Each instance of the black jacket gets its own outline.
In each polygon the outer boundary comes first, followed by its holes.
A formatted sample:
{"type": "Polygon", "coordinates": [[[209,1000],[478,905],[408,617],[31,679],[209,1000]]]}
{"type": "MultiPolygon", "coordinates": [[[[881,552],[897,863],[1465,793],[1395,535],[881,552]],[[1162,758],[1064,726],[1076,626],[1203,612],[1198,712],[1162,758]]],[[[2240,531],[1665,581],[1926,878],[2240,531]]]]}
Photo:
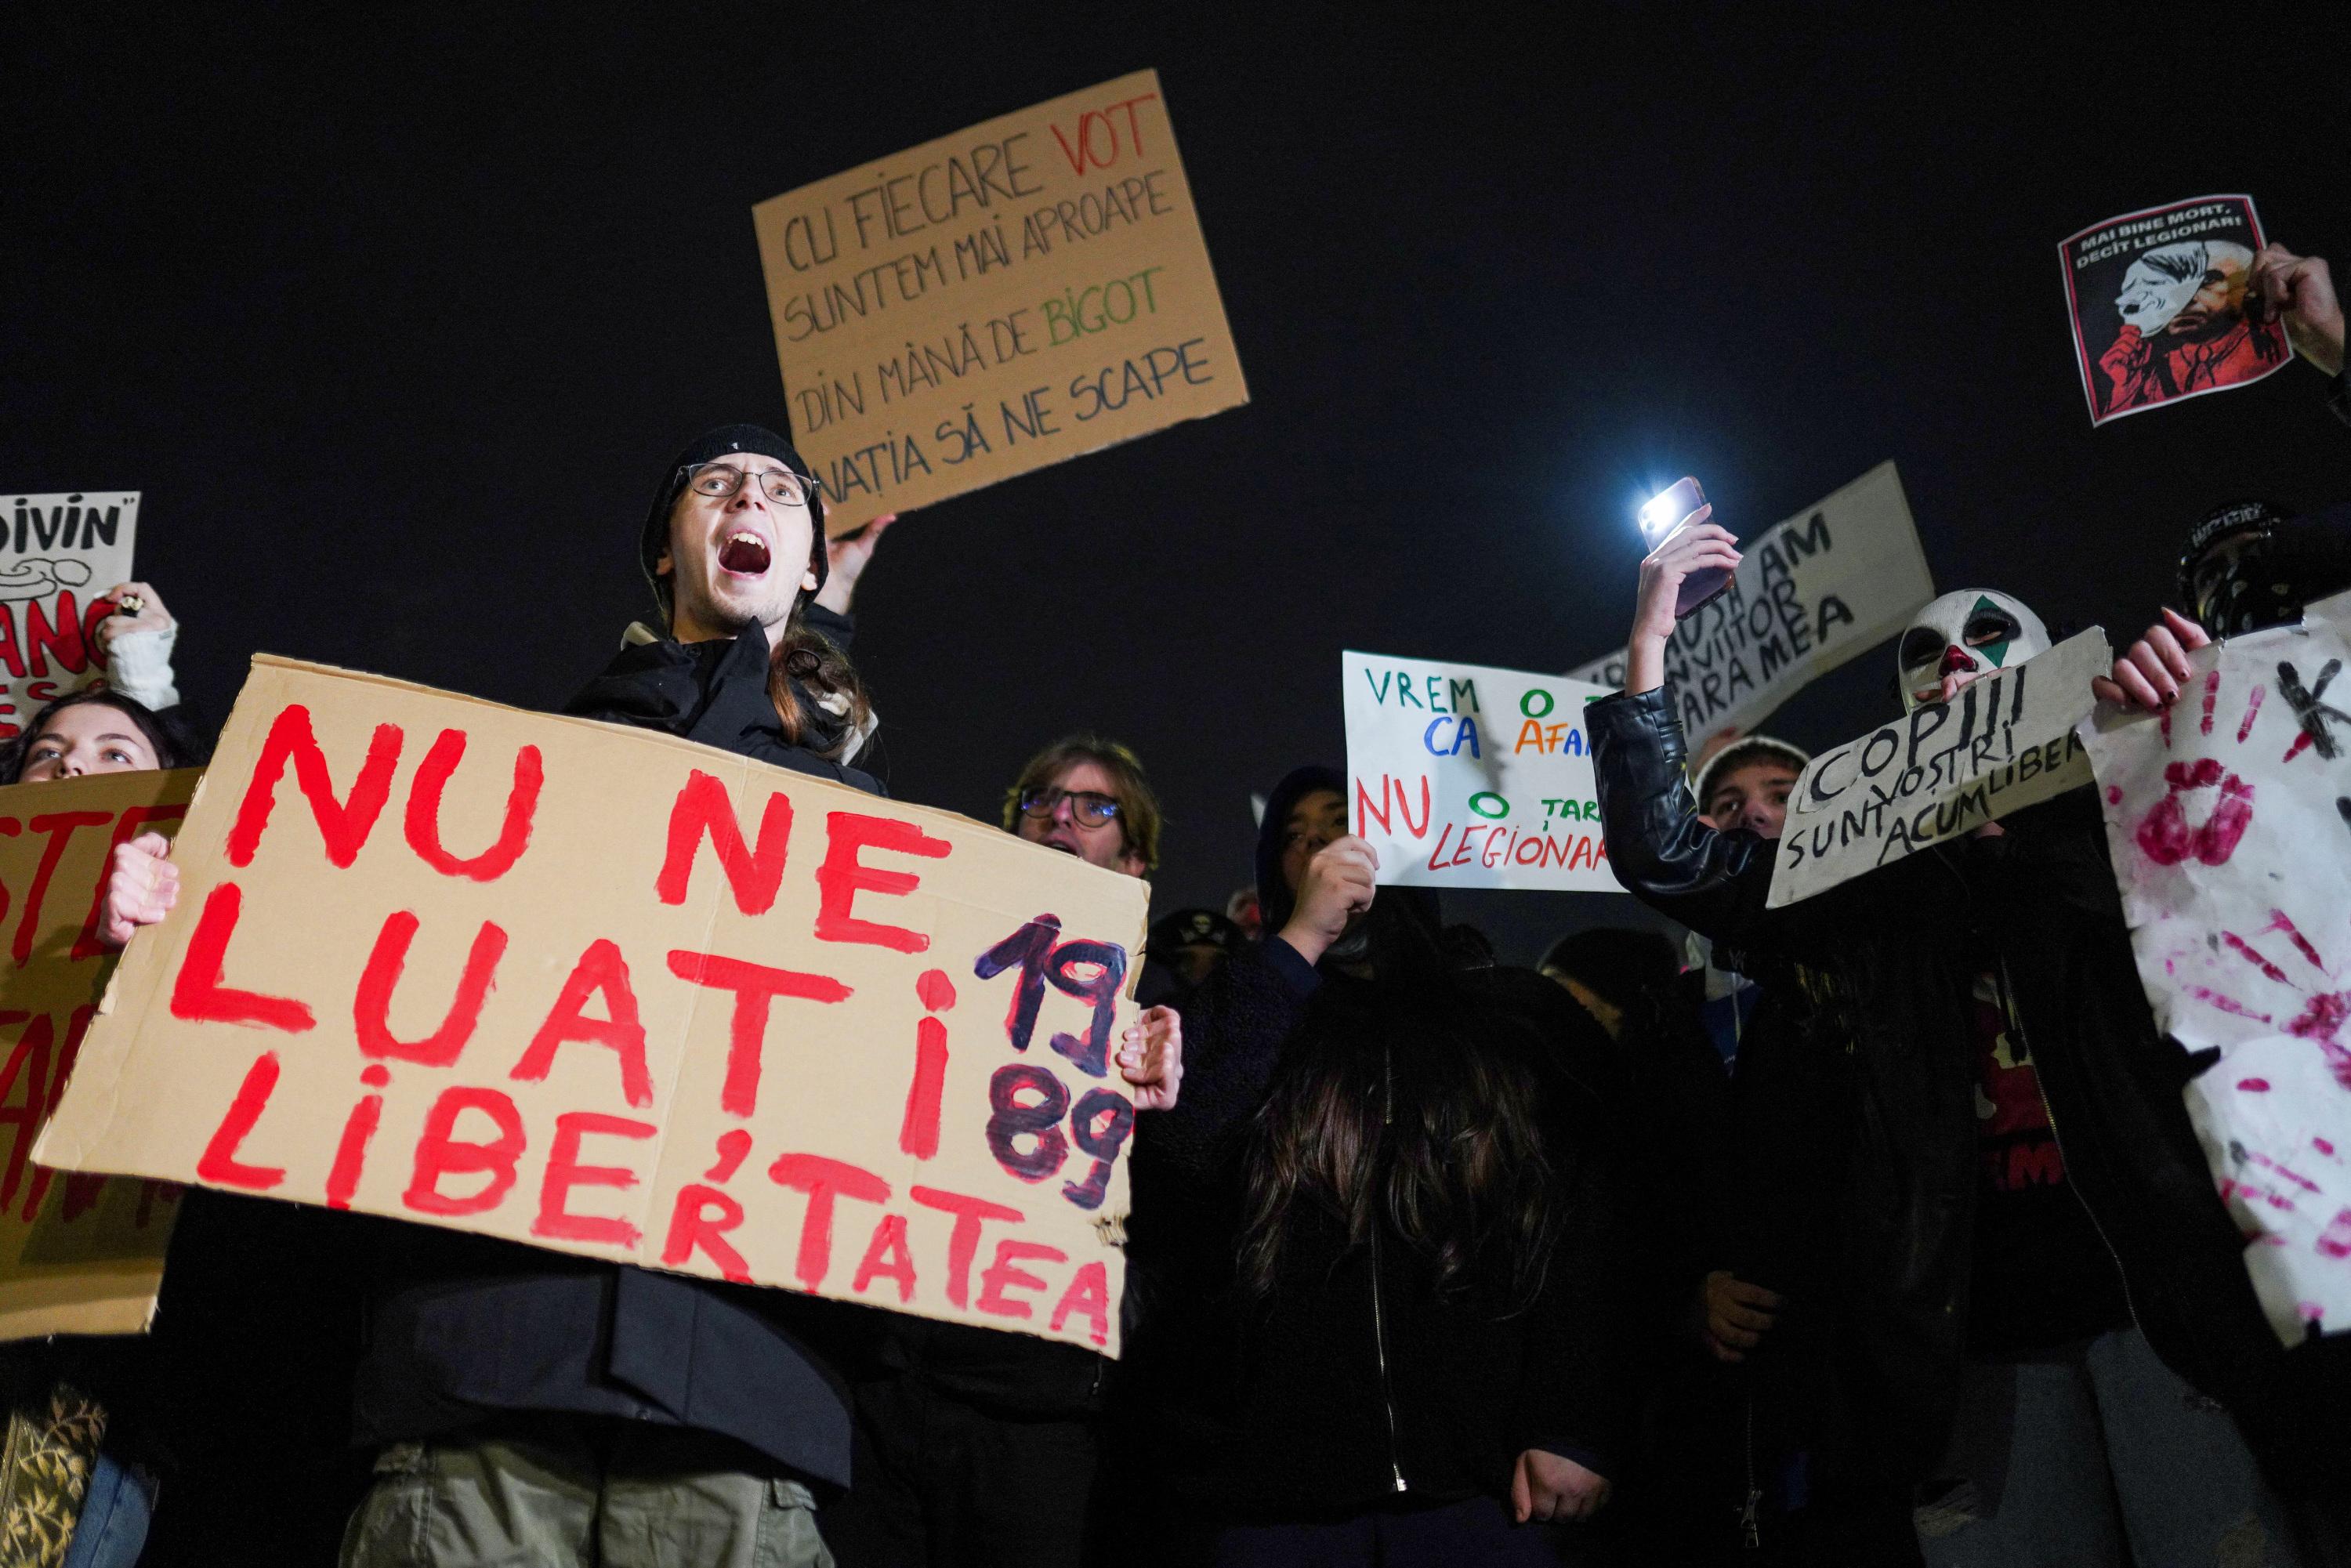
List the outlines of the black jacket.
{"type": "MultiPolygon", "coordinates": [[[[850,1415],[841,1382],[811,1341],[831,1338],[849,1309],[780,1291],[736,1287],[548,1252],[491,1239],[407,1226],[386,1227],[393,1288],[377,1308],[357,1385],[357,1436],[366,1443],[421,1438],[472,1426],[507,1411],[551,1411],[626,1417],[723,1434],[819,1485],[845,1486],[850,1479],[850,1415]]],[[[626,648],[564,711],[654,729],[880,794],[872,777],[785,739],[767,688],[768,643],[757,629],[733,639],[686,644],[663,641],[626,648]]]]}
{"type": "Polygon", "coordinates": [[[1786,908],[1767,911],[1773,847],[1747,832],[1717,832],[1698,819],[1683,781],[1685,756],[1680,727],[1663,692],[1604,698],[1587,709],[1609,858],[1621,883],[1653,906],[1729,946],[1834,971],[1848,998],[1855,1113],[1842,1214],[1846,1322],[1867,1380],[1855,1396],[1878,1426],[1872,1445],[1896,1476],[1920,1476],[1938,1459],[1949,1430],[1968,1317],[1976,1155],[1970,991],[1978,959],[1971,929],[1993,944],[2039,1072],[2071,1180],[2116,1257],[2137,1322],[2171,1367],[2236,1410],[2251,1436],[2282,1384],[2283,1354],[2262,1316],[2239,1257],[2242,1243],[2213,1190],[2180,1096],[2192,1064],[2157,1032],[2141,988],[2093,793],[2080,790],[2003,820],[2004,835],[1936,846],[1786,908]]]}
{"type": "MultiPolygon", "coordinates": [[[[1405,1501],[1507,1495],[1511,1464],[1529,1447],[1562,1452],[1603,1467],[1622,1448],[1618,1286],[1600,1134],[1609,1050],[1596,1025],[1560,988],[1524,970],[1438,968],[1432,904],[1391,887],[1374,906],[1375,982],[1316,972],[1276,936],[1242,950],[1186,1001],[1186,1091],[1177,1106],[1138,1125],[1129,1290],[1144,1291],[1130,1354],[1134,1458],[1191,1509],[1224,1517],[1303,1518],[1405,1501]],[[1459,1050],[1508,1059],[1534,1082],[1563,1229],[1531,1301],[1515,1289],[1493,1248],[1468,1271],[1467,1288],[1440,1295],[1430,1265],[1384,1224],[1360,1245],[1331,1217],[1293,1217],[1278,1283],[1262,1300],[1235,1287],[1249,1144],[1256,1114],[1280,1073],[1340,1071],[1404,1116],[1413,1114],[1414,1053],[1459,1050]],[[1416,973],[1398,958],[1406,943],[1419,950],[1416,973]]],[[[1288,790],[1268,808],[1262,893],[1279,891],[1279,844],[1288,790]]]]}

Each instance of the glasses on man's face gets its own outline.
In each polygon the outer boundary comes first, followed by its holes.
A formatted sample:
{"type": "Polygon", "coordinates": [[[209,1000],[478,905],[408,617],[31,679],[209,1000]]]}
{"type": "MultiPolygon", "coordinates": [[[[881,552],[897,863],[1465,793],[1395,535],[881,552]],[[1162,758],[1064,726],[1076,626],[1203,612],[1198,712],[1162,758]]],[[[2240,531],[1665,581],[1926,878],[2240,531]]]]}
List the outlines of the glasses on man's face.
{"type": "MultiPolygon", "coordinates": [[[[714,498],[732,498],[739,493],[751,470],[718,461],[684,469],[686,488],[697,495],[714,498]]],[[[812,492],[821,487],[817,481],[783,468],[765,470],[758,475],[764,495],[779,506],[806,506],[812,492]]]]}
{"type": "Polygon", "coordinates": [[[1062,800],[1070,802],[1073,818],[1081,825],[1090,828],[1099,827],[1116,819],[1121,809],[1114,797],[1101,792],[1067,790],[1056,789],[1033,789],[1022,793],[1018,802],[1022,814],[1034,819],[1043,820],[1052,818],[1062,800]]]}

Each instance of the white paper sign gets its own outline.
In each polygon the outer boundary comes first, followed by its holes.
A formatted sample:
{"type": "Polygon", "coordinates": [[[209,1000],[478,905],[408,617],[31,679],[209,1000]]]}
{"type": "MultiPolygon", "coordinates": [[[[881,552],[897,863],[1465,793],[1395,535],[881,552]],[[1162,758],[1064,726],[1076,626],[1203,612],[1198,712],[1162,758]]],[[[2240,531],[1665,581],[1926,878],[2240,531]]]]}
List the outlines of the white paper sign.
{"type": "Polygon", "coordinates": [[[2351,594],[2314,605],[2302,626],[2254,633],[2190,655],[2194,673],[2178,706],[2162,716],[2100,710],[2085,737],[2101,789],[2108,839],[2143,982],[2158,1025],[2189,1051],[2218,1050],[2220,1060],[2188,1084],[2187,1103],[2218,1187],[2248,1241],[2245,1264],[2272,1325],[2289,1346],[2312,1331],[2351,1329],[2351,594]]]}
{"type": "Polygon", "coordinates": [[[1347,652],[1342,657],[1352,822],[1380,855],[1380,884],[1622,892],[1606,863],[1583,717],[1585,703],[1607,694],[1601,688],[1557,676],[1347,652]]]}
{"type": "MultiPolygon", "coordinates": [[[[1808,683],[1896,632],[1936,593],[1894,464],[1888,461],[1792,517],[1740,544],[1745,558],[1728,591],[1682,622],[1667,646],[1667,674],[1691,748],[1728,727],[1750,732],[1808,683]]],[[[1570,678],[1618,690],[1625,681],[1625,652],[1621,649],[1567,672],[1570,678]]]]}
{"type": "Polygon", "coordinates": [[[2113,655],[2101,628],[2093,628],[2030,660],[1968,685],[1951,703],[1923,706],[1902,719],[1817,757],[1805,769],[1792,795],[1767,906],[1788,904],[2092,780],[2090,766],[2075,727],[2095,705],[2090,680],[2109,671],[2113,655]]]}
{"type": "Polygon", "coordinates": [[[87,631],[105,613],[91,607],[106,591],[131,577],[140,492],[93,492],[8,495],[0,519],[0,739],[11,738],[47,702],[83,686],[103,667],[87,631]]]}

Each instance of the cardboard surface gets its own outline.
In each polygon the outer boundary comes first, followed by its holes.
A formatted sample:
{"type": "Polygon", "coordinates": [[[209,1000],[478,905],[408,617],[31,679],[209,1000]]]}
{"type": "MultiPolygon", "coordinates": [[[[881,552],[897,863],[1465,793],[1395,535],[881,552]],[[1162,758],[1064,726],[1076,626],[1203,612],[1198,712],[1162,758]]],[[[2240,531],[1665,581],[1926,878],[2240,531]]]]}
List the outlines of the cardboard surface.
{"type": "Polygon", "coordinates": [[[1622,892],[1607,865],[1582,711],[1603,689],[1556,676],[1348,652],[1342,654],[1352,825],[1380,855],[1379,884],[1622,892]]]}
{"type": "Polygon", "coordinates": [[[152,1176],[456,1228],[600,1258],[801,1290],[914,1313],[1047,1335],[1116,1354],[1131,1105],[1106,1051],[1131,1019],[1148,888],[958,816],[892,802],[661,735],[550,716],[264,656],[256,660],[178,843],[184,885],[175,915],[132,943],[41,1151],[52,1165],[152,1176]]]}
{"type": "Polygon", "coordinates": [[[2077,364],[2094,424],[2258,381],[2290,363],[2294,356],[2280,323],[2252,324],[2243,317],[2241,303],[2250,263],[2265,243],[2251,196],[2237,194],[2196,198],[2110,218],[2067,237],[2059,246],[2077,364]]]}
{"type": "Polygon", "coordinates": [[[120,1334],[145,1333],[152,1319],[179,1192],[166,1183],[57,1174],[29,1163],[41,1122],[57,1103],[115,960],[94,942],[94,916],[114,844],[150,831],[172,837],[199,776],[192,771],[117,773],[0,789],[0,1122],[5,1122],[5,1166],[0,1166],[0,1342],[58,1334],[120,1334]]]}
{"type": "Polygon", "coordinates": [[[835,533],[1249,401],[1157,76],[1147,69],[1009,114],[763,202],[753,212],[796,444],[825,481],[830,532],[835,533]]]}
{"type": "Polygon", "coordinates": [[[1938,842],[1963,836],[1984,823],[2091,781],[2091,767],[2075,727],[2095,705],[2090,680],[2109,671],[2113,656],[2101,628],[2092,628],[2032,658],[1971,683],[1950,703],[1921,706],[1902,719],[1814,758],[1792,792],[1767,906],[1780,908],[1938,842]]]}
{"type": "Polygon", "coordinates": [[[85,685],[104,666],[88,632],[101,613],[92,612],[93,601],[116,584],[131,578],[140,492],[94,491],[8,495],[0,516],[0,740],[16,736],[32,715],[52,699],[85,685]]]}
{"type": "MultiPolygon", "coordinates": [[[[1750,733],[1811,681],[1896,634],[1936,592],[1895,465],[1888,460],[1803,511],[1740,543],[1744,559],[1728,591],[1682,621],[1667,647],[1667,674],[1693,755],[1705,740],[1729,727],[1750,733]]],[[[1614,690],[1624,686],[1626,653],[1621,649],[1569,671],[1568,677],[1614,690]]]]}
{"type": "Polygon", "coordinates": [[[2312,1333],[2351,1330],[2351,883],[2342,869],[2351,852],[2351,724],[2340,670],[2351,658],[2351,594],[2312,606],[2302,625],[2257,632],[2190,654],[2193,674],[2176,706],[2161,716],[2100,708],[2085,737],[2102,789],[2107,836],[2142,980],[2158,1024],[2183,1050],[2219,1054],[2183,1091],[2213,1178],[2248,1243],[2243,1260],[2273,1330],[2290,1346],[2312,1333]]]}

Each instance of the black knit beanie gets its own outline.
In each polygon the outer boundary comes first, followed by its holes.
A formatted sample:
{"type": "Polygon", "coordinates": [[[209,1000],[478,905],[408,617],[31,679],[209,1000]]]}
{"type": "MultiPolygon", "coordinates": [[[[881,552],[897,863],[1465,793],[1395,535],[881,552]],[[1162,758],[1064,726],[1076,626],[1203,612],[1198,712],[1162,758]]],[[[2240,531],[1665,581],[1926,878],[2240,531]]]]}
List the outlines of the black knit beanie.
{"type": "Polygon", "coordinates": [[[672,610],[669,584],[655,570],[659,558],[669,549],[669,518],[675,501],[683,491],[687,470],[731,453],[746,453],[772,457],[810,483],[809,506],[814,524],[810,563],[820,590],[829,574],[821,497],[810,466],[783,436],[757,424],[740,423],[714,428],[705,433],[678,455],[658,487],[640,536],[640,564],[659,605],[664,624],[672,610]]]}

